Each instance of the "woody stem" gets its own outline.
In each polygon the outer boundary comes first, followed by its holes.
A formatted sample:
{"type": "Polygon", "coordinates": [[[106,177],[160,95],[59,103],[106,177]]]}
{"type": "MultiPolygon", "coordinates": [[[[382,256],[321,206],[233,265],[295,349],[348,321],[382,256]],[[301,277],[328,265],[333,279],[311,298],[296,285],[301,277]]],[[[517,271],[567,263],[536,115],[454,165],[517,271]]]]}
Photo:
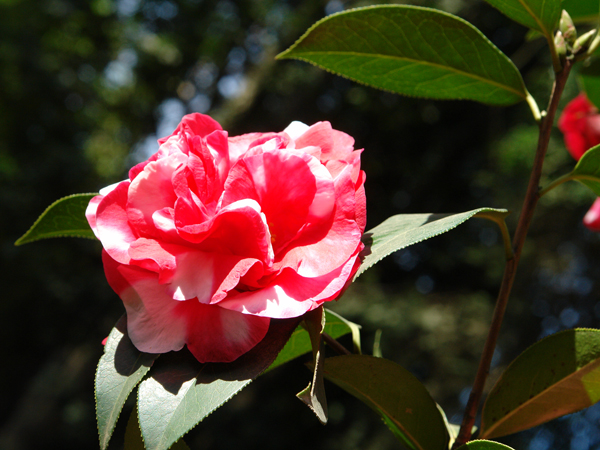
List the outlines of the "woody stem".
{"type": "Polygon", "coordinates": [[[533,217],[535,208],[540,197],[540,189],[539,185],[544,161],[559,101],[572,66],[572,61],[566,60],[561,71],[556,74],[555,81],[546,114],[541,120],[539,124],[540,129],[536,153],[528,186],[512,245],[514,253],[514,257],[506,262],[505,268],[490,327],[484,347],[471,393],[465,411],[459,434],[452,448],[454,450],[467,442],[471,439],[472,431],[483,390],[490,368],[491,362],[496,345],[503,318],[515,277],[517,268],[530,224],[533,217]]]}

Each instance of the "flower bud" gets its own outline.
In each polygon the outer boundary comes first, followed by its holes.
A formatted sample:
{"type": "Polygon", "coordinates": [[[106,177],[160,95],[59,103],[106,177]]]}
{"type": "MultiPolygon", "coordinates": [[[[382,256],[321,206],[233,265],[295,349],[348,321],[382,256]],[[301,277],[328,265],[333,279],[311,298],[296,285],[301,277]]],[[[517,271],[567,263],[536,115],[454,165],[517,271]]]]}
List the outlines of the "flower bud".
{"type": "Polygon", "coordinates": [[[583,51],[587,51],[592,42],[594,37],[596,36],[597,30],[591,30],[578,38],[573,45],[573,54],[577,55],[583,51]]]}
{"type": "Polygon", "coordinates": [[[561,31],[559,31],[561,30],[557,31],[554,39],[555,49],[556,47],[556,52],[560,60],[562,61],[566,58],[567,52],[567,50],[566,43],[561,31]]]}
{"type": "Polygon", "coordinates": [[[577,38],[577,32],[572,19],[566,10],[563,10],[559,24],[559,28],[566,42],[570,44],[573,44],[577,38]]]}

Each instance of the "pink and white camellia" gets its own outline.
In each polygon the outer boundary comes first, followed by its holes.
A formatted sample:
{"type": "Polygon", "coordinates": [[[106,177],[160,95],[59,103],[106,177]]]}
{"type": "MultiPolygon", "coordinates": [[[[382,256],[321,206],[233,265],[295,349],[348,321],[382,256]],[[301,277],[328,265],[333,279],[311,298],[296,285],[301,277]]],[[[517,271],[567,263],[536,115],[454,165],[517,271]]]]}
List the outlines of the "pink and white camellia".
{"type": "Polygon", "coordinates": [[[366,220],[365,175],[360,169],[360,151],[353,151],[354,139],[323,121],[310,126],[295,121],[280,133],[252,133],[230,138],[217,122],[205,115],[193,114],[184,117],[173,134],[159,140],[159,152],[130,170],[129,179],[103,189],[88,205],[86,216],[96,236],[102,243],[104,268],[109,283],[123,301],[127,312],[128,335],[139,350],[151,353],[162,353],[187,347],[200,362],[231,362],[254,347],[267,333],[270,320],[297,317],[339,296],[357,270],[366,220]]]}
{"type": "MultiPolygon", "coordinates": [[[[563,132],[566,147],[572,156],[578,161],[586,151],[600,143],[600,115],[597,108],[590,102],[585,94],[581,93],[570,102],[564,109],[558,122],[559,129],[563,132]]],[[[587,228],[593,231],[600,231],[600,198],[598,198],[584,217],[583,222],[587,228]]]]}

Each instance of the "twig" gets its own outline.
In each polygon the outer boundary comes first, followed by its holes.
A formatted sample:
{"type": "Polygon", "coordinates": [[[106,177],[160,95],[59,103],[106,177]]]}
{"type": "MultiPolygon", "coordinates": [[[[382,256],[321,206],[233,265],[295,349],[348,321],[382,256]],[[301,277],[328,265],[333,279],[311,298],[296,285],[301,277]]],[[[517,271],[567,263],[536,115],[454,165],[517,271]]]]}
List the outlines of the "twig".
{"type": "Polygon", "coordinates": [[[571,69],[572,61],[566,60],[562,70],[557,73],[546,115],[542,117],[540,124],[540,131],[534,163],[521,213],[513,241],[514,257],[507,261],[490,328],[485,344],[473,387],[468,401],[459,434],[452,448],[454,450],[467,442],[471,439],[472,431],[483,390],[489,371],[491,362],[509,297],[525,240],[534,213],[535,207],[540,197],[540,190],[539,186],[544,158],[547,150],[558,104],[571,69]]]}
{"type": "Polygon", "coordinates": [[[325,342],[340,355],[351,355],[352,353],[331,336],[326,333],[322,333],[322,336],[325,342]]]}

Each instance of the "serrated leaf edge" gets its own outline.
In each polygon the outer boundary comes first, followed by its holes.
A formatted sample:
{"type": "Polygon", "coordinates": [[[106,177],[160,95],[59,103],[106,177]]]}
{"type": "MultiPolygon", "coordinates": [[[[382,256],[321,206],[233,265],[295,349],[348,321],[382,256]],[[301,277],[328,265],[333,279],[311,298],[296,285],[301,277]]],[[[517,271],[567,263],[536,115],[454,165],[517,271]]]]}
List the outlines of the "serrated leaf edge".
{"type": "MultiPolygon", "coordinates": [[[[500,209],[490,208],[480,208],[475,210],[464,212],[466,213],[449,213],[445,218],[461,214],[472,213],[459,222],[444,230],[432,235],[403,246],[399,247],[394,250],[389,252],[382,256],[379,260],[375,261],[368,266],[364,266],[361,264],[357,272],[354,276],[353,281],[354,281],[367,270],[369,269],[383,259],[399,250],[403,249],[440,235],[452,230],[463,224],[477,214],[481,212],[497,212],[502,213],[506,212],[508,215],[508,211],[500,209]]],[[[365,234],[369,233],[372,229],[365,233],[365,234]]],[[[432,215],[437,213],[428,213],[432,215]]],[[[391,216],[387,220],[395,216],[391,216]]],[[[373,228],[373,229],[380,225],[380,224],[373,228]]]]}
{"type": "MultiPolygon", "coordinates": [[[[404,96],[411,98],[418,98],[440,100],[465,100],[478,101],[461,96],[457,96],[452,98],[447,98],[431,96],[423,96],[412,94],[399,93],[390,89],[373,86],[373,85],[346,75],[338,73],[300,56],[288,56],[310,33],[320,25],[334,17],[362,10],[379,9],[389,8],[392,9],[408,9],[429,11],[443,15],[456,20],[467,26],[476,32],[490,45],[493,50],[508,62],[515,68],[516,72],[520,74],[518,70],[510,58],[499,49],[478,29],[469,22],[457,16],[437,9],[411,5],[373,5],[369,6],[353,8],[332,14],[323,18],[316,22],[299,38],[287,49],[277,55],[275,59],[295,59],[303,61],[328,72],[344,78],[348,79],[361,85],[371,87],[382,91],[404,96]]],[[[491,81],[491,84],[514,93],[526,101],[529,94],[521,77],[522,93],[511,88],[472,74],[453,69],[456,73],[460,73],[470,77],[479,79],[485,81],[491,81]]],[[[442,67],[448,70],[448,66],[443,66],[432,63],[427,63],[420,60],[416,60],[423,64],[442,67]]],[[[336,53],[334,52],[304,52],[304,54],[317,53],[336,53]]],[[[394,58],[401,59],[411,60],[407,58],[396,57],[394,58]]]]}
{"type": "Polygon", "coordinates": [[[74,234],[80,232],[86,232],[89,230],[74,230],[72,234],[64,234],[60,232],[54,234],[42,236],[30,239],[27,239],[27,235],[32,232],[35,228],[45,216],[47,212],[51,210],[57,204],[67,199],[84,196],[93,195],[93,196],[100,195],[97,193],[80,193],[66,196],[56,200],[41,213],[33,224],[20,238],[15,241],[14,245],[17,246],[36,241],[49,238],[64,237],[74,237],[92,239],[96,239],[91,236],[74,234]]]}
{"type": "MultiPolygon", "coordinates": [[[[255,379],[249,379],[243,386],[226,399],[219,405],[210,411],[205,416],[201,418],[195,423],[187,430],[182,433],[167,447],[162,446],[158,445],[154,448],[158,450],[168,450],[194,428],[218,409],[230,400],[235,396],[243,389],[247,387],[255,379]]],[[[139,410],[140,394],[140,390],[138,386],[137,400],[138,416],[138,425],[140,428],[142,439],[144,442],[144,446],[147,447],[146,440],[141,426],[139,410]]],[[[164,437],[164,433],[163,433],[160,440],[162,445],[164,437]]],[[[192,383],[185,394],[186,396],[190,388],[194,386],[192,383]]],[[[202,370],[193,378],[196,379],[202,370]]],[[[176,407],[179,408],[179,405],[176,407]]]]}

